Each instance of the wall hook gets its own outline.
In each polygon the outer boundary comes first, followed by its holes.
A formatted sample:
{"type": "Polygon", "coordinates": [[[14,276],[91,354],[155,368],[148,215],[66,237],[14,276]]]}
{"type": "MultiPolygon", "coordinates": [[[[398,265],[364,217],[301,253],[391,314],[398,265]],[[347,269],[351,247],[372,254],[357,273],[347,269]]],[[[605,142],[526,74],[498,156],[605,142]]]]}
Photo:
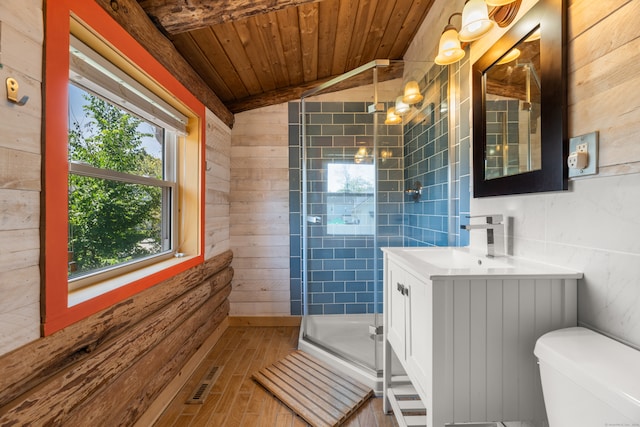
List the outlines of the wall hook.
{"type": "Polygon", "coordinates": [[[29,99],[29,96],[24,96],[18,101],[18,93],[19,85],[17,81],[13,78],[10,77],[6,79],[7,95],[7,99],[12,102],[20,106],[25,105],[29,99]]]}

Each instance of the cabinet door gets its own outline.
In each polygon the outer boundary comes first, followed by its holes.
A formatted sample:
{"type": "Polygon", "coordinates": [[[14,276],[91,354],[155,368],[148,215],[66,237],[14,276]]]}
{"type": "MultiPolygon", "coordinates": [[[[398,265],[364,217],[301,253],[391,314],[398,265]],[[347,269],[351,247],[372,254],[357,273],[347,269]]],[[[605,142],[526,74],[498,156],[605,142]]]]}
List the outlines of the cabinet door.
{"type": "Polygon", "coordinates": [[[387,299],[387,306],[388,312],[386,316],[388,324],[386,326],[387,340],[400,360],[404,362],[405,354],[405,302],[406,298],[402,291],[404,288],[404,278],[405,274],[401,267],[389,260],[388,265],[388,270],[386,274],[386,290],[385,295],[387,299]]]}
{"type": "Polygon", "coordinates": [[[408,288],[407,304],[406,345],[406,366],[413,384],[423,399],[430,395],[432,376],[432,303],[432,289],[431,282],[425,283],[416,278],[409,273],[405,273],[405,281],[408,288]]]}

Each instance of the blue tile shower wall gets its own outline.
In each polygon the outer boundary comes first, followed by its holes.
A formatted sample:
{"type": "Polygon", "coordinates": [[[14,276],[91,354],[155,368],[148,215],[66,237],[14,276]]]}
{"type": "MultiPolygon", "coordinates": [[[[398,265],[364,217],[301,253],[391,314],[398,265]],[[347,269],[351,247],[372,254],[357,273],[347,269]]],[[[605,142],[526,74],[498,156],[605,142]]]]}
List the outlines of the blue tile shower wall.
{"type": "Polygon", "coordinates": [[[452,230],[450,230],[450,242],[455,246],[469,246],[469,231],[460,229],[460,224],[469,224],[471,185],[471,171],[470,166],[471,146],[471,127],[470,123],[471,103],[471,90],[468,80],[471,64],[469,59],[470,55],[466,55],[465,59],[455,65],[451,84],[455,84],[457,88],[455,103],[457,107],[454,119],[456,137],[452,148],[455,152],[455,156],[452,160],[452,169],[451,178],[453,187],[452,196],[452,230]]]}
{"type": "MultiPolygon", "coordinates": [[[[309,267],[318,271],[310,279],[310,313],[362,313],[381,308],[382,299],[381,290],[374,294],[372,275],[376,263],[378,279],[382,282],[381,246],[427,246],[446,245],[465,246],[469,244],[469,233],[460,229],[460,224],[467,223],[470,210],[470,109],[471,101],[469,85],[461,79],[468,75],[470,63],[467,59],[454,66],[451,84],[456,84],[455,98],[450,101],[456,104],[455,130],[457,137],[449,148],[448,113],[448,68],[435,66],[421,82],[425,88],[424,117],[406,124],[401,131],[398,126],[386,127],[390,134],[381,136],[379,147],[388,147],[394,152],[392,157],[378,163],[378,245],[374,248],[372,236],[335,237],[319,234],[310,236],[309,246],[314,258],[309,267]],[[424,186],[421,199],[416,202],[402,190],[414,187],[416,180],[424,186]],[[399,139],[395,133],[403,133],[399,139]]],[[[346,128],[362,130],[350,125],[365,124],[365,136],[373,133],[371,116],[363,112],[364,103],[306,103],[310,123],[306,132],[315,134],[311,153],[319,159],[325,154],[344,154],[344,150],[356,150],[352,140],[345,139],[346,128]]],[[[301,194],[300,103],[289,103],[291,246],[291,315],[302,315],[301,244],[301,194]]],[[[319,197],[319,213],[323,215],[322,197],[312,191],[309,197],[319,197]]],[[[312,179],[315,171],[309,170],[312,179]]]]}
{"type": "Polygon", "coordinates": [[[404,174],[405,188],[410,189],[422,186],[421,196],[415,202],[410,196],[405,204],[405,223],[404,234],[405,246],[447,246],[449,242],[449,145],[447,96],[448,90],[448,72],[447,67],[434,66],[420,82],[422,88],[426,88],[421,106],[421,113],[404,126],[404,144],[405,166],[404,174]]]}
{"type": "MultiPolygon", "coordinates": [[[[348,314],[382,312],[382,286],[376,286],[375,279],[382,280],[381,246],[402,246],[402,230],[403,226],[402,207],[403,201],[402,126],[378,125],[378,150],[384,149],[393,154],[378,159],[377,196],[376,243],[373,233],[349,234],[328,233],[327,192],[327,162],[352,162],[363,141],[372,152],[373,148],[374,122],[373,115],[367,112],[367,102],[306,102],[307,125],[306,134],[308,141],[307,151],[308,215],[321,217],[320,223],[310,225],[308,229],[308,314],[348,314]]],[[[291,314],[296,315],[302,314],[301,229],[304,224],[301,215],[301,190],[300,103],[289,103],[290,174],[291,314]]],[[[383,114],[379,114],[380,123],[384,120],[383,114]]]]}

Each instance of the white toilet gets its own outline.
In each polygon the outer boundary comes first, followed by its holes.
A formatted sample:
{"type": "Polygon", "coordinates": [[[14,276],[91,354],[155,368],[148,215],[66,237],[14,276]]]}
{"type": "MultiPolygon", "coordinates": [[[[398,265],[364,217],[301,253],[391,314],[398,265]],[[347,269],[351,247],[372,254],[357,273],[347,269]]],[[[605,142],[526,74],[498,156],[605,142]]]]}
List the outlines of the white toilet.
{"type": "Polygon", "coordinates": [[[549,332],[538,339],[534,351],[539,363],[545,405],[550,427],[605,427],[609,426],[640,427],[640,352],[630,347],[588,329],[577,327],[549,332]]]}

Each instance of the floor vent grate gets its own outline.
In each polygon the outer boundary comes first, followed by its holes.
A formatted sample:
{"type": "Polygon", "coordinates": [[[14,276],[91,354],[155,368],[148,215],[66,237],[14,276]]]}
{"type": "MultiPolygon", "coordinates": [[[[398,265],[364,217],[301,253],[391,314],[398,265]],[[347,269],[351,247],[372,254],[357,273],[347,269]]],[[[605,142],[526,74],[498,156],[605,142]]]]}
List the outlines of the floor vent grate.
{"type": "Polygon", "coordinates": [[[185,403],[188,404],[203,404],[207,397],[221,370],[221,368],[217,366],[214,366],[204,375],[199,383],[195,387],[193,392],[190,396],[185,403]]]}

